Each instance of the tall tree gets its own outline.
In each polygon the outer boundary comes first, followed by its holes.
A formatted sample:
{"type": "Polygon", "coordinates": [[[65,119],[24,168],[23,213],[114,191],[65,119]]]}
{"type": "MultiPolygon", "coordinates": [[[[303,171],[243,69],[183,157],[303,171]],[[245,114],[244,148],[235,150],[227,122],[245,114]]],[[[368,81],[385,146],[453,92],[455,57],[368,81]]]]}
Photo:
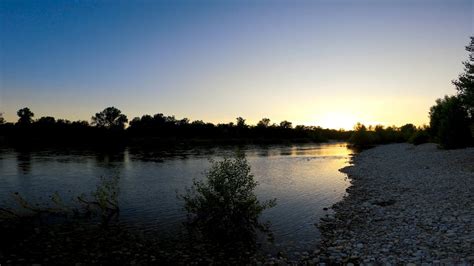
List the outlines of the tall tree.
{"type": "Polygon", "coordinates": [[[238,117],[236,118],[237,124],[236,123],[237,127],[242,128],[246,128],[247,126],[245,122],[247,121],[245,119],[241,117],[238,117]]]}
{"type": "Polygon", "coordinates": [[[47,117],[42,117],[37,120],[36,123],[36,124],[44,126],[50,126],[55,124],[56,122],[56,121],[54,117],[46,116],[47,117]]]}
{"type": "Polygon", "coordinates": [[[430,110],[430,129],[431,133],[437,140],[443,148],[451,149],[467,147],[471,141],[469,126],[469,118],[466,110],[462,105],[462,103],[458,96],[446,96],[442,99],[438,99],[435,106],[432,106],[430,110]]]}
{"type": "Polygon", "coordinates": [[[272,121],[268,118],[263,118],[257,123],[257,127],[259,127],[268,128],[270,125],[270,121],[272,121]]]}
{"type": "Polygon", "coordinates": [[[19,118],[18,120],[18,124],[23,125],[27,125],[32,123],[32,118],[34,117],[34,113],[28,108],[26,107],[17,111],[17,114],[19,118]]]}
{"type": "Polygon", "coordinates": [[[280,122],[280,126],[281,128],[290,129],[292,128],[292,122],[290,122],[286,120],[280,122]]]}
{"type": "Polygon", "coordinates": [[[460,98],[465,108],[466,108],[471,119],[474,119],[474,37],[470,37],[470,45],[466,46],[466,50],[470,53],[467,61],[463,62],[464,66],[464,72],[458,76],[458,79],[453,81],[453,83],[456,87],[460,98]]]}
{"type": "Polygon", "coordinates": [[[3,113],[0,112],[0,125],[5,123],[5,120],[3,116],[3,113]]]}
{"type": "Polygon", "coordinates": [[[92,124],[98,126],[98,127],[102,127],[110,129],[123,129],[128,121],[126,115],[122,114],[120,110],[114,107],[107,107],[101,112],[94,114],[96,115],[92,117],[92,124]]]}

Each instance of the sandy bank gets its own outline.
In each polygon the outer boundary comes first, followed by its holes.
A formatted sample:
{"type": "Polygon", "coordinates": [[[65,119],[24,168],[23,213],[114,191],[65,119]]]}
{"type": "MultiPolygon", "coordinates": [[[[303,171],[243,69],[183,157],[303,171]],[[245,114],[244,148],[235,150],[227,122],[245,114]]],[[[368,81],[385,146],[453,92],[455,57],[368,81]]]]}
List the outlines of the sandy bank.
{"type": "Polygon", "coordinates": [[[355,155],[354,164],[341,170],[351,176],[352,184],[345,199],[334,206],[335,214],[334,218],[323,220],[320,225],[323,236],[322,250],[323,258],[334,262],[389,263],[425,263],[432,264],[449,263],[474,263],[474,148],[458,150],[438,150],[434,144],[415,146],[408,144],[382,145],[355,155]]]}

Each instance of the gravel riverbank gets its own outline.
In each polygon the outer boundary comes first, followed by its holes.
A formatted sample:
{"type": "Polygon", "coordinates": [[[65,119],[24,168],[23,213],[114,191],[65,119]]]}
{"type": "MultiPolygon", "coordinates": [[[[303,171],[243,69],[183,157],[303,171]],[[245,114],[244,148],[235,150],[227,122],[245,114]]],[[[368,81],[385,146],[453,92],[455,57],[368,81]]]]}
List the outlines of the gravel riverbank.
{"type": "Polygon", "coordinates": [[[354,165],[341,169],[350,176],[352,184],[345,199],[333,206],[335,216],[321,221],[320,226],[323,238],[321,252],[321,261],[364,263],[383,263],[450,264],[474,264],[474,148],[455,150],[438,150],[435,144],[426,144],[418,146],[407,144],[393,144],[379,146],[362,152],[354,157],[354,165]]]}

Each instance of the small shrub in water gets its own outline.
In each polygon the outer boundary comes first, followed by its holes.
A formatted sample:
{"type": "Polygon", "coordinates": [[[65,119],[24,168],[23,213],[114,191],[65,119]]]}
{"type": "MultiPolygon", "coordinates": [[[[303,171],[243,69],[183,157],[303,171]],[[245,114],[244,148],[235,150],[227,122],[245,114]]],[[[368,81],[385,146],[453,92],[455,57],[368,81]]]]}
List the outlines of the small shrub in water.
{"type": "Polygon", "coordinates": [[[243,156],[237,156],[231,159],[227,158],[221,161],[213,162],[209,170],[207,171],[205,180],[201,181],[194,180],[193,186],[187,189],[186,194],[181,196],[185,203],[184,206],[188,214],[188,225],[195,229],[204,236],[217,243],[242,242],[255,243],[256,234],[258,230],[269,233],[269,224],[260,223],[258,219],[262,211],[275,205],[275,199],[265,202],[260,202],[253,191],[258,184],[251,173],[250,166],[247,161],[243,156]]]}

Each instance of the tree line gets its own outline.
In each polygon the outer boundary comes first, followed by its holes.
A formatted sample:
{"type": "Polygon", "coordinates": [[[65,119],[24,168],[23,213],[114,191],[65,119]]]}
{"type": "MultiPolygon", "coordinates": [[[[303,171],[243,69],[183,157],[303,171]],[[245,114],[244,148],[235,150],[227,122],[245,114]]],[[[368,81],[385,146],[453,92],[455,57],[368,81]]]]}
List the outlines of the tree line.
{"type": "Polygon", "coordinates": [[[412,124],[406,124],[400,127],[391,126],[387,127],[380,125],[366,127],[365,125],[358,123],[354,128],[354,130],[348,140],[352,145],[361,148],[365,148],[380,144],[409,142],[417,145],[428,142],[431,140],[427,126],[416,127],[412,124]]]}
{"type": "Polygon", "coordinates": [[[292,122],[284,120],[277,124],[271,122],[270,118],[263,118],[255,125],[249,125],[243,117],[237,117],[235,122],[214,124],[200,120],[191,121],[187,118],[178,119],[174,116],[167,116],[160,113],[153,115],[145,115],[128,120],[127,116],[115,107],[108,107],[92,116],[91,121],[72,121],[46,116],[34,120],[34,113],[26,107],[17,111],[18,119],[17,123],[5,123],[2,117],[0,121],[0,134],[7,143],[20,144],[42,143],[57,144],[126,144],[152,144],[186,142],[261,143],[296,142],[322,142],[330,139],[341,140],[347,140],[352,132],[343,130],[325,129],[320,127],[299,125],[293,126],[292,122]]]}

